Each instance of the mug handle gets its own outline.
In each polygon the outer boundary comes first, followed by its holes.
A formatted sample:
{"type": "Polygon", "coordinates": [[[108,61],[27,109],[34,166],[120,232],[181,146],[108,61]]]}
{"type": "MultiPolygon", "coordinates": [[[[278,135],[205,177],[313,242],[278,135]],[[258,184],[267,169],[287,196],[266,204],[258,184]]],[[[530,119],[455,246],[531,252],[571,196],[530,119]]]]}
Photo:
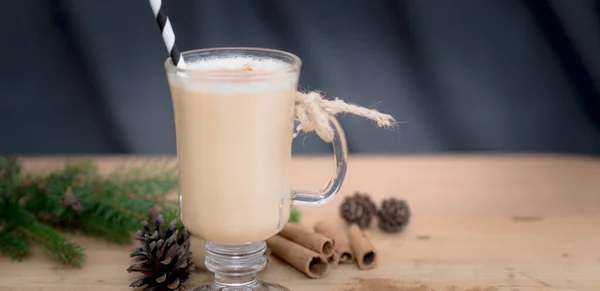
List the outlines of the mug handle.
{"type": "Polygon", "coordinates": [[[292,193],[292,203],[296,204],[313,205],[320,205],[325,203],[332,199],[338,192],[344,180],[347,168],[347,145],[345,135],[343,130],[336,118],[330,115],[329,118],[329,122],[333,129],[334,136],[332,142],[333,148],[334,160],[336,167],[333,175],[322,189],[314,191],[296,190],[292,193]]]}

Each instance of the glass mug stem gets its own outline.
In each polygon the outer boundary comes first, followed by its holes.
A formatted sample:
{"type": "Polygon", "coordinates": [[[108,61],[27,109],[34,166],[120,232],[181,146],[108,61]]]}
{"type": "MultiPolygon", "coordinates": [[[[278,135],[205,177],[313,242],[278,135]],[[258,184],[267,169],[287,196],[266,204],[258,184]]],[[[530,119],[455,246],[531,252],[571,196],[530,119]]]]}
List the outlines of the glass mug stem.
{"type": "Polygon", "coordinates": [[[332,140],[335,168],[334,175],[330,178],[327,184],[322,189],[315,191],[295,190],[292,195],[292,201],[294,204],[305,205],[318,205],[323,204],[332,199],[339,190],[344,180],[347,168],[347,145],[343,129],[335,117],[329,115],[329,122],[333,129],[334,133],[333,142],[332,140]]]}
{"type": "MultiPolygon", "coordinates": [[[[266,244],[263,240],[262,242],[252,243],[237,245],[224,245],[207,242],[205,244],[205,248],[207,255],[205,261],[205,265],[208,270],[214,273],[214,279],[210,287],[213,290],[258,290],[265,289],[269,290],[265,285],[257,280],[257,275],[266,265],[266,259],[264,255],[266,244]]],[[[200,290],[208,290],[207,286],[200,290]]],[[[275,290],[280,290],[283,288],[278,288],[275,290]]]]}

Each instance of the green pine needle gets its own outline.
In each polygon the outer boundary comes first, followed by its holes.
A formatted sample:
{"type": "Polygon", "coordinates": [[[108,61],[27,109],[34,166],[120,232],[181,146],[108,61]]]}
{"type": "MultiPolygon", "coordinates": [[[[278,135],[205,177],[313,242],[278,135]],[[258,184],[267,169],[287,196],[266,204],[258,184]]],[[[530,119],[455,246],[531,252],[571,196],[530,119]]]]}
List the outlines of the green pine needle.
{"type": "Polygon", "coordinates": [[[173,209],[169,209],[167,210],[162,212],[163,217],[165,222],[168,223],[172,222],[173,221],[177,221],[177,228],[180,232],[181,231],[184,229],[184,226],[181,220],[180,219],[179,213],[177,210],[173,209]]]}
{"type": "Polygon", "coordinates": [[[12,259],[20,261],[24,258],[30,254],[30,248],[22,228],[14,228],[9,230],[3,231],[0,234],[0,252],[6,255],[9,255],[12,259]]]}
{"type": "Polygon", "coordinates": [[[80,230],[85,234],[92,237],[104,238],[108,241],[113,242],[120,245],[126,244],[131,242],[132,240],[131,232],[125,229],[107,225],[105,220],[100,217],[91,218],[82,223],[80,230]]]}
{"type": "Polygon", "coordinates": [[[38,221],[28,213],[24,213],[23,217],[27,217],[23,224],[27,230],[27,234],[30,239],[42,246],[45,252],[54,257],[58,258],[63,264],[74,267],[79,267],[85,257],[82,247],[69,241],[68,239],[61,235],[51,228],[38,221]]]}
{"type": "Polygon", "coordinates": [[[300,210],[295,207],[292,207],[289,220],[290,223],[299,223],[301,215],[301,214],[300,210]]]}

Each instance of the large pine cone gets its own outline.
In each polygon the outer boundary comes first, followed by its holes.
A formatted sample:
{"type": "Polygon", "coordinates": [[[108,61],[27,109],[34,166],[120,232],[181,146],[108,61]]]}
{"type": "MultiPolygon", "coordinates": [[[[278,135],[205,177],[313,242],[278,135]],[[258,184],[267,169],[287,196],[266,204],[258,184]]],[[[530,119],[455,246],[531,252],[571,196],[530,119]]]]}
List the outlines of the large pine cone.
{"type": "Polygon", "coordinates": [[[177,220],[172,221],[165,229],[162,215],[149,215],[154,217],[154,222],[152,226],[146,221],[142,222],[143,228],[136,233],[135,238],[141,242],[142,246],[133,250],[130,255],[136,262],[127,269],[128,272],[140,272],[145,276],[131,283],[129,287],[145,287],[143,291],[158,291],[169,290],[182,291],[186,289],[190,276],[190,272],[193,270],[194,266],[191,260],[190,243],[190,236],[186,229],[178,230],[177,220]]]}
{"type": "Polygon", "coordinates": [[[375,215],[376,211],[374,204],[368,196],[356,193],[355,195],[351,196],[345,197],[340,207],[340,214],[343,219],[350,224],[356,224],[362,229],[368,228],[371,223],[373,215],[375,215]]]}
{"type": "Polygon", "coordinates": [[[391,199],[384,200],[380,209],[378,212],[378,224],[379,228],[388,233],[393,233],[401,231],[409,221],[410,217],[410,211],[407,203],[403,200],[398,199],[394,198],[389,198],[391,199]]]}

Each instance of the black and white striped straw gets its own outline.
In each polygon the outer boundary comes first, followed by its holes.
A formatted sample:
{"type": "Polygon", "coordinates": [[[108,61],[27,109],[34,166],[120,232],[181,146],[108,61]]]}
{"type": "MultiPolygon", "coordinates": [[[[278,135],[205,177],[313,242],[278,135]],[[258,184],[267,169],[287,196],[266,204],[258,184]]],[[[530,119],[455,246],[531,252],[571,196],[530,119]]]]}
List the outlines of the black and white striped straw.
{"type": "Polygon", "coordinates": [[[180,68],[185,68],[185,63],[182,55],[175,42],[175,35],[171,23],[162,6],[162,0],[149,0],[153,12],[156,19],[161,32],[166,47],[168,51],[172,61],[174,65],[180,68]]]}

